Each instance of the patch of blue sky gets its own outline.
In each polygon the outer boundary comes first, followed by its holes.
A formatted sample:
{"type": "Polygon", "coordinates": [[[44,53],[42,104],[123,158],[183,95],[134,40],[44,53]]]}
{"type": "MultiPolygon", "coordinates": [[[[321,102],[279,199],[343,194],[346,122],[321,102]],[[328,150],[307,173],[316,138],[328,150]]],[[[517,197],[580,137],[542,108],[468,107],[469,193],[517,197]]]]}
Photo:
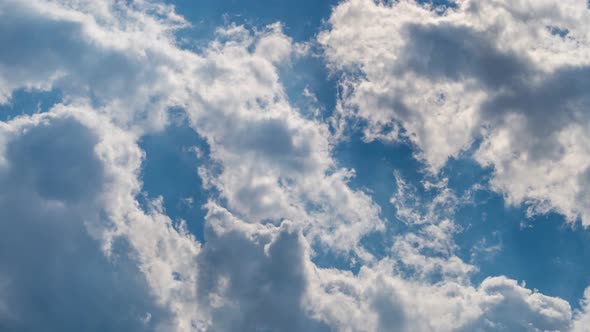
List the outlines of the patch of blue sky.
{"type": "MultiPolygon", "coordinates": [[[[463,229],[455,238],[462,258],[466,261],[474,263],[480,270],[474,277],[474,282],[479,282],[488,276],[505,275],[516,280],[525,281],[529,288],[538,290],[547,295],[558,296],[567,300],[575,307],[579,305],[578,301],[582,296],[585,288],[590,281],[590,267],[587,263],[587,258],[590,253],[590,232],[579,225],[566,224],[563,216],[553,213],[527,218],[527,206],[507,206],[502,195],[483,189],[474,193],[473,203],[462,206],[456,213],[455,220],[463,229]]],[[[444,170],[449,178],[449,187],[459,193],[476,183],[486,184],[492,170],[483,169],[470,159],[450,160],[444,170]]]]}
{"type": "Polygon", "coordinates": [[[336,75],[330,75],[319,50],[313,47],[306,56],[294,58],[291,62],[279,67],[279,73],[281,80],[291,104],[298,108],[301,114],[309,118],[316,118],[325,121],[332,116],[336,106],[338,91],[338,79],[336,75]]]}
{"type": "Polygon", "coordinates": [[[4,104],[0,104],[0,121],[6,121],[18,116],[35,114],[36,113],[40,113],[48,111],[54,105],[62,101],[62,95],[61,91],[56,89],[47,91],[23,89],[19,89],[14,92],[8,102],[4,104]]]}
{"type": "MultiPolygon", "coordinates": [[[[390,203],[391,196],[396,189],[395,172],[412,184],[418,184],[423,178],[424,166],[413,157],[413,151],[410,145],[403,142],[397,143],[386,143],[379,141],[365,142],[359,128],[352,128],[346,139],[334,148],[333,155],[338,162],[338,166],[355,170],[355,175],[349,182],[350,187],[356,190],[360,190],[370,195],[375,203],[381,208],[380,216],[386,223],[385,231],[372,233],[365,236],[361,241],[364,248],[377,257],[385,257],[391,254],[389,250],[393,244],[394,237],[408,231],[409,226],[397,219],[394,205],[390,203]]],[[[340,269],[346,269],[356,273],[360,267],[357,263],[334,253],[319,251],[313,261],[320,267],[336,267],[340,269]]]]}
{"type": "Polygon", "coordinates": [[[141,177],[143,184],[143,190],[149,200],[162,196],[164,209],[169,217],[176,222],[182,220],[186,221],[188,230],[200,241],[204,241],[203,225],[206,212],[203,207],[212,193],[204,189],[198,173],[198,167],[209,162],[209,149],[207,144],[188,124],[183,118],[179,116],[179,120],[173,122],[163,131],[150,134],[141,138],[140,147],[145,151],[146,157],[143,163],[141,177]]]}
{"type": "Polygon", "coordinates": [[[174,4],[177,10],[192,24],[191,28],[186,30],[184,37],[195,38],[210,36],[217,27],[230,23],[241,24],[251,27],[262,27],[279,21],[284,25],[285,33],[296,41],[307,41],[317,33],[323,21],[329,17],[332,7],[337,4],[338,0],[302,0],[298,1],[284,0],[204,0],[200,1],[186,0],[168,0],[168,2],[174,4]]]}
{"type": "MultiPolygon", "coordinates": [[[[364,191],[372,195],[373,200],[381,207],[382,218],[392,219],[395,214],[395,208],[390,202],[391,196],[396,187],[394,171],[398,172],[405,179],[411,183],[419,183],[423,176],[423,165],[413,157],[413,151],[410,145],[403,143],[386,143],[379,141],[365,142],[360,132],[354,131],[346,140],[334,148],[334,156],[338,161],[339,166],[355,170],[355,176],[349,183],[352,188],[364,191]]],[[[395,223],[391,223],[391,227],[402,227],[395,223]]]]}
{"type": "Polygon", "coordinates": [[[578,305],[577,301],[582,297],[585,288],[590,281],[590,268],[587,264],[587,258],[590,253],[590,232],[582,228],[565,224],[563,216],[553,213],[532,218],[526,217],[526,207],[507,207],[501,195],[489,192],[479,194],[474,206],[467,206],[459,210],[455,220],[464,228],[455,238],[460,250],[461,257],[467,261],[472,261],[480,270],[474,277],[474,281],[478,282],[491,275],[505,275],[517,280],[525,281],[529,288],[538,290],[547,295],[558,296],[567,300],[574,306],[578,305]]]}

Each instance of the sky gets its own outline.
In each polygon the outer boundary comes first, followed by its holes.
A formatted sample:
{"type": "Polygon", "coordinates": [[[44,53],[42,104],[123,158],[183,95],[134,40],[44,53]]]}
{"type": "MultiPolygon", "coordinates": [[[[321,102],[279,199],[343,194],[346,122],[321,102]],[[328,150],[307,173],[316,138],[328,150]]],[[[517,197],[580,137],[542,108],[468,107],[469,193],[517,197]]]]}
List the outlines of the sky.
{"type": "Polygon", "coordinates": [[[323,1],[252,0],[2,0],[0,8],[0,331],[15,331],[253,331],[461,331],[590,331],[590,67],[590,8],[586,0],[455,0],[443,1],[329,0],[323,1]]]}

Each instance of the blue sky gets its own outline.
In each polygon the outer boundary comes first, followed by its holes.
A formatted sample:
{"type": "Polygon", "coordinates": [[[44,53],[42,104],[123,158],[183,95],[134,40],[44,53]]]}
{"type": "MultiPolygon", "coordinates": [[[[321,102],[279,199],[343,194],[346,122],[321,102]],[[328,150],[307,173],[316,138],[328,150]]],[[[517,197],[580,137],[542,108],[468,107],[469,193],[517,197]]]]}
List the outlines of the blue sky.
{"type": "Polygon", "coordinates": [[[588,331],[590,286],[590,142],[589,129],[590,12],[585,1],[433,1],[187,1],[32,1],[10,0],[0,6],[0,43],[7,45],[0,53],[0,184],[0,229],[5,236],[0,242],[0,264],[0,330],[11,331],[50,330],[205,331],[588,331]]]}

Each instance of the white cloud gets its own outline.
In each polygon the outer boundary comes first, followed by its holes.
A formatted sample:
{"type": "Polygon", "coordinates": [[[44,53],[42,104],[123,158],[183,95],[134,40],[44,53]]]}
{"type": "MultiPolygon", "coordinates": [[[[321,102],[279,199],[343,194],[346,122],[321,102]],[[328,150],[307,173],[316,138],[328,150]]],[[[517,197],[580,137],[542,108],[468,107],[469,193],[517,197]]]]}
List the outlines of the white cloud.
{"type": "Polygon", "coordinates": [[[576,311],[574,315],[574,321],[572,331],[577,332],[586,332],[590,330],[590,312],[589,310],[590,288],[587,288],[584,293],[584,297],[581,302],[581,309],[576,311]]]}
{"type": "Polygon", "coordinates": [[[397,236],[391,249],[393,256],[398,259],[399,263],[410,269],[417,277],[427,280],[431,280],[433,276],[445,279],[468,280],[470,274],[476,271],[476,267],[465,263],[455,253],[458,248],[454,241],[454,235],[462,230],[453,221],[456,209],[469,201],[469,197],[459,199],[448,187],[448,180],[444,179],[434,183],[425,181],[421,184],[428,194],[434,196],[425,202],[418,193],[416,188],[407,183],[400,175],[395,173],[396,191],[390,201],[396,207],[396,217],[407,225],[410,230],[397,236]]]}
{"type": "Polygon", "coordinates": [[[39,39],[39,43],[13,43],[14,51],[1,53],[0,70],[5,82],[0,84],[5,101],[16,88],[61,89],[67,101],[89,98],[99,112],[111,118],[118,124],[139,134],[166,126],[168,108],[181,107],[188,113],[192,128],[210,144],[212,158],[220,164],[222,171],[213,183],[228,202],[228,207],[253,221],[278,221],[288,218],[308,225],[306,233],[344,252],[355,250],[356,244],[363,235],[382,227],[378,209],[364,193],[352,190],[347,185],[352,172],[337,168],[330,155],[330,134],[326,125],[305,118],[290,105],[279,79],[276,66],[304,53],[305,45],[296,44],[282,32],[278,23],[253,32],[236,25],[218,29],[216,38],[199,54],[177,48],[173,35],[174,30],[187,23],[173,12],[172,8],[153,1],[124,2],[116,1],[12,1],[1,6],[0,15],[5,18],[1,38],[8,44],[17,39],[39,39]],[[313,214],[307,210],[310,205],[316,206],[313,214]],[[35,63],[40,69],[29,67],[28,63],[35,63]]]}
{"type": "Polygon", "coordinates": [[[296,53],[298,46],[285,36],[276,24],[254,34],[239,26],[232,26],[219,30],[217,39],[205,50],[203,71],[193,79],[191,97],[186,107],[192,126],[210,145],[212,158],[221,165],[219,176],[207,176],[208,184],[215,186],[227,201],[227,208],[251,222],[279,222],[283,219],[289,219],[302,224],[305,234],[326,243],[331,249],[344,252],[359,249],[357,245],[364,234],[383,228],[378,208],[364,192],[352,190],[347,184],[353,172],[337,167],[331,155],[330,132],[325,124],[305,118],[290,104],[280,81],[275,61],[278,55],[269,54],[260,47],[280,50],[281,57],[296,53]]]}
{"type": "MultiPolygon", "coordinates": [[[[200,275],[199,294],[203,306],[210,306],[212,330],[230,331],[256,328],[281,331],[300,330],[322,331],[326,330],[353,331],[513,331],[568,331],[571,324],[571,309],[566,301],[534,292],[505,277],[487,278],[476,288],[463,278],[445,278],[434,281],[413,278],[399,271],[395,256],[391,259],[384,259],[375,264],[364,265],[355,276],[352,272],[335,269],[319,268],[312,262],[307,242],[294,223],[287,221],[278,226],[249,223],[235,217],[227,210],[214,203],[209,203],[209,214],[207,218],[207,241],[199,258],[199,269],[210,273],[200,275]]],[[[456,258],[447,258],[446,263],[451,265],[456,258]]]]}
{"type": "MultiPolygon", "coordinates": [[[[94,150],[104,164],[112,183],[104,179],[97,180],[104,185],[103,212],[113,226],[104,230],[100,224],[87,224],[88,232],[96,236],[107,255],[115,249],[116,239],[124,238],[132,248],[132,255],[158,305],[168,310],[177,329],[188,330],[194,325],[221,324],[211,303],[205,303],[201,309],[195,300],[199,265],[196,261],[200,246],[180,228],[172,226],[158,202],[154,201],[147,212],[141,211],[135,198],[141,189],[138,178],[142,154],[134,141],[143,133],[166,125],[166,108],[179,105],[186,110],[193,127],[210,145],[212,158],[221,166],[221,174],[214,174],[209,180],[221,193],[231,211],[254,223],[271,221],[276,224],[287,218],[293,219],[310,239],[322,241],[327,248],[344,253],[362,250],[357,244],[363,235],[380,228],[379,210],[366,194],[350,189],[347,183],[353,172],[336,168],[330,155],[329,132],[324,124],[303,118],[289,103],[278,78],[276,63],[288,60],[292,53],[300,55],[305,46],[295,45],[281,32],[280,25],[273,25],[254,33],[240,26],[231,26],[218,30],[217,38],[200,54],[178,49],[169,34],[181,21],[165,8],[149,1],[130,4],[120,2],[21,2],[15,1],[2,7],[1,13],[10,29],[3,30],[5,40],[25,35],[38,36],[42,43],[15,45],[28,59],[3,53],[2,68],[6,81],[2,87],[5,101],[16,88],[61,89],[67,106],[60,106],[38,119],[69,114],[71,105],[92,103],[93,107],[77,106],[76,118],[85,119],[102,135],[94,150]],[[39,71],[23,66],[28,62],[36,62],[43,70],[39,71]],[[111,58],[115,63],[104,63],[111,58]]],[[[142,321],[157,322],[158,316],[150,313],[140,317],[142,321]]],[[[93,188],[87,182],[79,181],[81,189],[93,188]]],[[[233,243],[220,239],[227,251],[233,243]]],[[[209,247],[216,247],[212,232],[209,247]]]]}
{"type": "Polygon", "coordinates": [[[9,100],[12,91],[19,88],[48,90],[54,88],[62,90],[66,99],[86,98],[91,100],[119,123],[139,125],[146,129],[161,128],[165,123],[165,110],[177,102],[169,92],[181,88],[175,76],[182,70],[182,63],[175,64],[170,61],[183,53],[173,45],[173,30],[185,23],[182,19],[174,15],[170,8],[152,1],[136,1],[128,5],[120,1],[90,1],[86,0],[66,1],[29,1],[7,0],[0,4],[1,25],[0,40],[4,50],[0,54],[0,102],[9,100]]]}
{"type": "Polygon", "coordinates": [[[560,299],[546,296],[531,291],[504,277],[487,278],[478,288],[450,281],[432,284],[411,281],[392,274],[391,267],[385,265],[375,268],[362,268],[358,276],[354,276],[334,270],[318,270],[320,282],[314,289],[315,309],[338,330],[349,331],[541,331],[567,331],[570,327],[571,311],[568,303],[560,299]]]}
{"type": "Polygon", "coordinates": [[[173,227],[170,220],[156,211],[143,213],[135,199],[140,187],[137,176],[142,154],[133,136],[113,126],[108,119],[98,116],[90,109],[59,106],[47,113],[0,123],[0,132],[4,162],[0,168],[2,218],[2,249],[0,275],[2,282],[1,303],[5,304],[0,325],[9,330],[44,330],[49,323],[51,329],[100,330],[167,330],[177,323],[182,297],[190,294],[194,287],[174,284],[173,272],[186,273],[189,280],[195,271],[191,263],[200,248],[192,238],[173,227]]]}
{"type": "Polygon", "coordinates": [[[585,225],[590,219],[587,190],[590,154],[587,149],[589,118],[585,110],[588,106],[590,35],[590,12],[585,0],[553,1],[456,1],[457,8],[447,8],[445,12],[434,11],[413,1],[377,2],[366,0],[349,0],[336,7],[329,21],[330,27],[319,35],[318,40],[324,46],[329,65],[333,70],[347,73],[341,81],[345,91],[339,116],[361,118],[367,122],[365,133],[367,139],[397,140],[405,137],[418,147],[417,156],[425,161],[433,171],[438,171],[449,157],[457,157],[479,140],[481,144],[474,157],[481,165],[494,167],[492,188],[505,194],[510,204],[529,203],[533,214],[554,210],[563,214],[571,221],[580,218],[585,225]]]}

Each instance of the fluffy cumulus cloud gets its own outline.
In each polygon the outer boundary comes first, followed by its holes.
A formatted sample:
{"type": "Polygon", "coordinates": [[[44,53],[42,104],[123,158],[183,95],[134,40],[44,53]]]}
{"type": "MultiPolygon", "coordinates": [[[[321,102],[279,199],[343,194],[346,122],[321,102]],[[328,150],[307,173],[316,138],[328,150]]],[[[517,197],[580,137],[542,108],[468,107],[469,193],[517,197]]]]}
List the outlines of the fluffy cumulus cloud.
{"type": "MultiPolygon", "coordinates": [[[[150,294],[146,280],[126,253],[110,261],[103,253],[101,241],[87,231],[85,224],[101,229],[109,220],[100,218],[101,210],[100,198],[106,176],[103,165],[92,151],[98,140],[95,134],[74,119],[57,118],[51,120],[9,125],[11,133],[3,126],[2,134],[6,151],[1,174],[2,190],[2,253],[0,278],[2,282],[2,310],[0,327],[8,331],[45,330],[49,324],[52,329],[72,329],[95,330],[100,326],[110,330],[127,329],[135,331],[152,329],[161,319],[166,319],[167,314],[150,294]],[[154,318],[152,322],[147,322],[146,317],[154,318]],[[92,174],[87,177],[84,172],[92,174]]],[[[128,243],[118,241],[113,249],[115,256],[128,243]]]]}
{"type": "Polygon", "coordinates": [[[169,91],[178,87],[174,74],[182,69],[182,61],[172,67],[171,58],[179,52],[170,43],[172,31],[185,24],[183,19],[175,15],[168,6],[153,1],[134,1],[128,5],[119,1],[10,1],[0,3],[0,14],[2,21],[0,40],[5,47],[1,55],[0,74],[0,100],[7,101],[14,89],[61,89],[69,99],[89,99],[104,112],[122,124],[137,124],[148,129],[161,126],[165,121],[165,108],[176,103],[169,91]]]}
{"type": "Polygon", "coordinates": [[[9,331],[56,330],[165,330],[175,323],[176,307],[168,306],[169,301],[177,302],[176,295],[192,289],[181,289],[173,284],[172,273],[189,262],[176,260],[171,254],[181,250],[189,261],[198,251],[198,245],[179,228],[174,228],[169,219],[159,213],[157,207],[147,213],[138,208],[135,198],[139,185],[136,177],[142,155],[132,136],[110,125],[108,119],[100,118],[87,109],[56,107],[51,113],[19,118],[0,125],[2,159],[0,173],[3,190],[0,200],[2,208],[2,251],[0,277],[2,281],[0,326],[9,331]]]}
{"type": "Polygon", "coordinates": [[[0,103],[10,103],[15,91],[59,90],[64,98],[46,112],[0,121],[0,330],[13,331],[584,331],[589,316],[586,299],[577,311],[561,298],[547,296],[505,276],[491,276],[476,285],[470,279],[477,267],[465,262],[456,254],[454,212],[471,197],[457,197],[444,178],[420,184],[432,197],[426,201],[416,195],[417,190],[396,173],[396,191],[390,201],[406,231],[384,240],[384,253],[365,248],[363,240],[372,235],[384,236],[387,222],[369,192],[351,186],[356,171],[341,166],[333,153],[339,139],[338,122],[362,119],[367,140],[408,138],[420,149],[417,153],[434,171],[477,141],[476,161],[494,167],[493,188],[504,193],[510,203],[530,202],[531,214],[554,209],[570,217],[586,220],[590,157],[585,91],[587,87],[587,7],[581,2],[458,2],[456,8],[435,9],[407,1],[391,3],[349,0],[334,8],[327,30],[318,35],[331,69],[342,73],[340,103],[331,122],[298,109],[290,100],[279,73],[308,53],[310,45],[293,41],[278,23],[253,29],[231,23],[219,28],[204,47],[192,51],[176,44],[174,32],[190,24],[169,5],[155,0],[118,1],[62,0],[6,0],[0,4],[0,103]],[[192,130],[208,144],[207,162],[194,166],[209,197],[202,244],[189,232],[185,223],[172,221],[163,207],[162,197],[146,200],[140,179],[144,154],[138,143],[144,135],[167,127],[171,109],[180,110],[192,130]],[[331,255],[356,268],[320,267],[317,254],[331,255]]]}
{"type": "Polygon", "coordinates": [[[16,1],[5,4],[1,12],[9,28],[1,30],[7,45],[14,45],[15,51],[3,52],[2,71],[4,100],[15,88],[61,89],[70,100],[87,100],[118,124],[140,133],[164,127],[168,121],[167,109],[178,106],[185,110],[193,128],[210,144],[213,158],[222,166],[222,174],[210,184],[216,186],[234,210],[256,221],[288,218],[307,223],[321,223],[327,231],[315,232],[313,236],[341,247],[343,251],[354,249],[354,243],[364,234],[380,227],[378,209],[364,193],[351,190],[346,183],[352,175],[351,171],[337,168],[331,158],[329,133],[325,125],[303,117],[289,103],[279,79],[276,64],[287,61],[305,50],[305,46],[293,43],[281,30],[281,25],[277,23],[253,33],[241,26],[234,25],[219,29],[214,40],[199,54],[181,49],[175,45],[172,32],[185,24],[183,19],[174,14],[171,7],[152,1],[139,1],[128,4],[119,1],[29,2],[16,1]],[[16,38],[41,39],[41,43],[15,43],[16,38]],[[311,200],[319,207],[312,214],[305,208],[311,200]],[[26,63],[34,63],[44,69],[39,70],[26,63]]]}
{"type": "Polygon", "coordinates": [[[586,1],[453,1],[453,6],[437,7],[410,1],[391,2],[352,0],[343,2],[334,11],[329,21],[329,28],[318,36],[332,69],[346,73],[342,78],[343,94],[340,116],[361,119],[365,125],[365,139],[409,140],[418,147],[417,156],[428,163],[434,171],[440,169],[449,157],[456,157],[476,144],[475,158],[481,165],[493,167],[492,187],[505,195],[508,202],[514,204],[529,203],[531,215],[555,210],[573,221],[580,217],[584,225],[590,222],[590,208],[588,204],[588,174],[590,167],[588,145],[588,89],[590,82],[588,68],[590,12],[586,1]]]}
{"type": "Polygon", "coordinates": [[[218,189],[232,211],[250,222],[275,223],[288,219],[301,223],[305,229],[305,233],[339,251],[358,251],[356,244],[363,235],[382,227],[378,208],[364,192],[352,190],[346,183],[354,175],[351,170],[338,168],[331,156],[330,134],[326,125],[318,121],[305,118],[289,103],[279,78],[276,66],[277,54],[263,52],[271,42],[274,50],[290,47],[281,56],[285,57],[298,50],[276,25],[254,37],[242,27],[232,27],[218,32],[225,42],[215,41],[207,48],[205,71],[192,82],[194,95],[186,107],[191,125],[209,143],[212,158],[223,168],[216,175],[214,170],[202,168],[201,173],[207,184],[218,189]]]}

